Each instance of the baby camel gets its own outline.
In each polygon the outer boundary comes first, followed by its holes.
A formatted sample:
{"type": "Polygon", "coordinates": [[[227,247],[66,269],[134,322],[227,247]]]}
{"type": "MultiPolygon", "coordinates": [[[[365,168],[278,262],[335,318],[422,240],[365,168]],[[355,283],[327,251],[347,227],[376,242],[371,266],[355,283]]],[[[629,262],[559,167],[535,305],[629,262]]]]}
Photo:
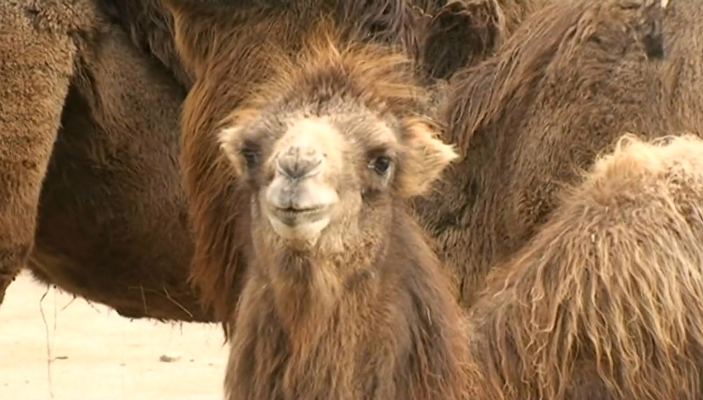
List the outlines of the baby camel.
{"type": "MultiPolygon", "coordinates": [[[[228,399],[456,399],[464,397],[463,388],[467,381],[461,360],[465,359],[467,342],[462,333],[460,312],[420,229],[405,210],[405,199],[424,193],[456,154],[436,137],[438,129],[431,123],[409,112],[421,90],[412,84],[412,69],[409,61],[379,45],[341,44],[333,29],[326,28],[314,33],[304,53],[293,59],[284,55],[273,59],[273,75],[222,123],[219,138],[251,213],[238,216],[251,232],[245,246],[249,268],[230,342],[231,350],[225,383],[228,399]]],[[[209,110],[207,105],[199,104],[199,110],[209,110]]]]}

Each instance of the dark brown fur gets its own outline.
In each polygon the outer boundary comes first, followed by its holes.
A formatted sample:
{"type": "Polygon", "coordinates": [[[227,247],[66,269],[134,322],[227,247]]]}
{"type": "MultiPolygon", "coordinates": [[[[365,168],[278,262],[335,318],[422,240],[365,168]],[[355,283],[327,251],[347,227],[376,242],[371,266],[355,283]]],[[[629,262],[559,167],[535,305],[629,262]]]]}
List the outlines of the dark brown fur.
{"type": "Polygon", "coordinates": [[[108,14],[117,18],[124,27],[129,30],[133,42],[160,61],[188,89],[192,83],[192,72],[182,65],[173,43],[173,22],[171,17],[163,6],[163,1],[182,6],[196,7],[211,13],[257,15],[257,18],[265,18],[269,15],[307,9],[315,9],[322,12],[334,12],[337,18],[357,30],[375,35],[380,39],[394,42],[399,40],[405,44],[410,51],[416,52],[418,46],[413,23],[414,14],[412,7],[416,1],[410,0],[357,1],[317,0],[305,0],[301,1],[285,0],[108,0],[98,0],[108,14]]]}
{"type": "MultiPolygon", "coordinates": [[[[160,0],[96,0],[108,15],[112,16],[129,34],[131,41],[141,50],[143,55],[147,57],[153,57],[165,67],[165,72],[170,72],[185,89],[189,88],[192,83],[192,76],[182,65],[173,40],[173,22],[169,13],[161,4],[160,0]]],[[[212,3],[218,5],[231,2],[226,0],[200,0],[204,3],[212,3]]]]}
{"type": "Polygon", "coordinates": [[[128,36],[118,24],[105,24],[102,32],[89,41],[79,55],[62,115],[61,125],[41,194],[35,250],[29,267],[41,280],[88,299],[109,305],[125,316],[190,321],[210,321],[213,317],[199,306],[197,292],[188,285],[189,265],[193,252],[193,244],[187,226],[185,195],[180,183],[178,159],[178,115],[185,92],[170,74],[148,55],[132,45],[128,36]]]}
{"type": "Polygon", "coordinates": [[[432,79],[448,79],[460,68],[474,65],[492,55],[504,38],[506,29],[503,12],[497,0],[478,0],[474,1],[456,0],[451,0],[431,17],[425,25],[420,46],[420,61],[427,75],[432,79]]]}
{"type": "MultiPolygon", "coordinates": [[[[354,37],[356,33],[312,29],[326,14],[314,9],[302,9],[295,13],[283,13],[258,21],[245,14],[223,18],[195,9],[174,7],[177,44],[198,77],[184,104],[182,125],[184,149],[183,164],[196,230],[196,246],[202,247],[194,265],[196,280],[219,308],[237,322],[230,338],[231,350],[225,388],[228,399],[452,399],[464,397],[465,371],[460,362],[465,354],[466,340],[461,332],[460,311],[443,284],[443,278],[420,230],[404,212],[402,198],[425,190],[413,176],[433,173],[437,166],[401,164],[391,193],[382,192],[364,205],[364,213],[372,213],[360,221],[359,235],[340,231],[346,251],[331,258],[321,249],[293,252],[266,234],[266,223],[251,219],[261,214],[251,202],[258,185],[240,177],[213,138],[227,124],[244,124],[259,115],[300,114],[307,109],[326,114],[330,103],[363,108],[397,119],[405,138],[399,140],[412,142],[416,123],[410,118],[418,89],[408,85],[413,75],[412,65],[383,46],[362,45],[338,46],[354,37]],[[240,284],[244,262],[249,266],[246,282],[235,313],[240,284]],[[301,57],[290,57],[302,49],[301,57]]],[[[417,152],[420,161],[428,149],[417,152]]]]}
{"type": "Polygon", "coordinates": [[[544,6],[549,0],[449,0],[441,8],[433,7],[433,12],[420,27],[418,34],[420,38],[419,58],[427,75],[433,79],[448,79],[459,69],[476,65],[495,53],[501,45],[530,14],[544,6]]]}
{"type": "Polygon", "coordinates": [[[703,329],[699,320],[703,312],[703,142],[695,136],[651,144],[629,139],[618,145],[615,152],[599,158],[581,183],[559,195],[559,205],[532,241],[495,274],[485,295],[473,311],[472,351],[487,379],[475,381],[481,399],[537,400],[651,400],[660,399],[695,400],[703,398],[703,329]]]}
{"type": "Polygon", "coordinates": [[[178,113],[185,94],[171,74],[147,52],[135,48],[121,26],[105,13],[99,1],[22,1],[0,5],[0,104],[0,131],[5,139],[3,191],[7,197],[0,246],[7,253],[0,258],[8,263],[0,265],[0,301],[11,278],[26,264],[39,280],[88,299],[109,305],[125,316],[191,321],[211,321],[213,316],[200,307],[197,293],[187,282],[193,245],[187,229],[185,199],[178,177],[178,113]]]}

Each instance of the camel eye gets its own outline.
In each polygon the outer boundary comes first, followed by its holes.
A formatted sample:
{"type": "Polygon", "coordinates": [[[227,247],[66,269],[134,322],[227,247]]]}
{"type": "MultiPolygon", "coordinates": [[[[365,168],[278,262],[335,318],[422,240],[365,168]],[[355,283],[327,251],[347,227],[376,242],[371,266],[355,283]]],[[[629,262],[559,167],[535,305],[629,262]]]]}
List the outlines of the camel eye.
{"type": "Polygon", "coordinates": [[[373,170],[377,174],[380,176],[385,176],[390,168],[392,164],[392,159],[387,156],[378,156],[371,160],[369,164],[369,168],[373,170]]]}
{"type": "Polygon", "coordinates": [[[247,169],[251,169],[255,167],[258,161],[259,157],[259,151],[257,147],[251,143],[247,143],[241,148],[240,152],[245,162],[247,169]]]}

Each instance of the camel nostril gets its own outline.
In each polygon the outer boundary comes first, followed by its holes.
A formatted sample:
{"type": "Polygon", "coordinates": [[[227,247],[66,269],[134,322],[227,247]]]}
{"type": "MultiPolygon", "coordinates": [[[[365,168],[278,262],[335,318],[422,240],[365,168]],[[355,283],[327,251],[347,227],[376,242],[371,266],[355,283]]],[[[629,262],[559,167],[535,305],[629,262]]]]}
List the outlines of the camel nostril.
{"type": "Polygon", "coordinates": [[[277,169],[280,174],[292,179],[298,179],[312,176],[319,172],[319,167],[322,163],[322,158],[316,150],[308,149],[302,149],[298,147],[292,147],[278,158],[277,163],[277,169]]]}

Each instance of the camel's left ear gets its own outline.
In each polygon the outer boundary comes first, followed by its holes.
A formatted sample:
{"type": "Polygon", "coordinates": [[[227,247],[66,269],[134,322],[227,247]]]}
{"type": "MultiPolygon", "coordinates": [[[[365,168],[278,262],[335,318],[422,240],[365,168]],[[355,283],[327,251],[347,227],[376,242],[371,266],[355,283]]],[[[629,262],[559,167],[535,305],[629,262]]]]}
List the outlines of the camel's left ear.
{"type": "Polygon", "coordinates": [[[458,155],[452,146],[445,143],[439,139],[441,132],[440,127],[431,121],[417,118],[405,122],[402,141],[404,148],[398,168],[396,181],[399,194],[407,198],[424,194],[429,190],[431,186],[440,176],[442,172],[458,155]]]}

